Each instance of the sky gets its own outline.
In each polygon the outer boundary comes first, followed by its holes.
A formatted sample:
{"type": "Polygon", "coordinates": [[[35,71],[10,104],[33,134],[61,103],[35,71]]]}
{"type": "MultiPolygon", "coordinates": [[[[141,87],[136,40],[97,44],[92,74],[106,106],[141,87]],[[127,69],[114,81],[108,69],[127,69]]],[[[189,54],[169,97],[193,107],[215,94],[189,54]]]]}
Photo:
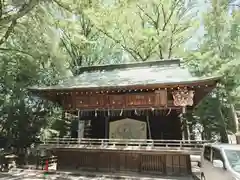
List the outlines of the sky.
{"type": "MultiPolygon", "coordinates": [[[[206,12],[210,6],[209,5],[209,0],[197,0],[197,8],[199,12],[198,17],[201,23],[199,28],[193,36],[193,38],[186,43],[186,49],[193,49],[197,48],[198,43],[201,42],[198,40],[202,38],[200,37],[203,37],[204,33],[205,33],[204,28],[202,16],[202,13],[206,12]]],[[[236,4],[240,5],[240,0],[235,0],[229,8],[229,15],[231,15],[232,9],[235,8],[240,8],[238,7],[233,5],[236,4]]]]}

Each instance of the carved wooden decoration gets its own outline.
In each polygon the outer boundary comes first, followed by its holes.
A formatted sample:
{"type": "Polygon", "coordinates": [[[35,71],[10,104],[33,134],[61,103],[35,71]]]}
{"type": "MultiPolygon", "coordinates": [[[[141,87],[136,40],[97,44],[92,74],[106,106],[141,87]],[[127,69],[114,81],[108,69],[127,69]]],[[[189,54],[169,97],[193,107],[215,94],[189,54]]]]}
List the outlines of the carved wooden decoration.
{"type": "Polygon", "coordinates": [[[87,107],[89,104],[89,97],[87,96],[80,96],[76,97],[76,103],[78,107],[87,107]]]}
{"type": "Polygon", "coordinates": [[[104,107],[104,102],[105,104],[103,97],[103,95],[84,95],[86,96],[82,95],[78,95],[80,96],[76,96],[75,100],[76,102],[76,108],[93,108],[104,107]]]}
{"type": "MultiPolygon", "coordinates": [[[[65,105],[64,108],[69,110],[72,109],[76,110],[77,109],[82,109],[80,110],[89,109],[93,110],[96,109],[115,109],[136,108],[156,108],[165,107],[180,106],[176,99],[174,104],[171,100],[168,99],[168,95],[167,90],[157,90],[159,91],[152,92],[148,92],[120,94],[107,94],[109,95],[103,94],[78,94],[73,97],[69,96],[69,98],[67,95],[62,103],[65,105]]],[[[179,93],[175,93],[177,97],[179,93]]]]}
{"type": "Polygon", "coordinates": [[[130,107],[147,106],[153,106],[155,103],[155,95],[152,93],[145,93],[139,94],[141,93],[137,93],[135,94],[128,94],[126,98],[126,107],[130,107]]]}
{"type": "Polygon", "coordinates": [[[109,104],[110,107],[123,107],[121,108],[125,107],[125,96],[123,95],[109,95],[108,97],[109,103],[106,104],[109,104]]]}
{"type": "Polygon", "coordinates": [[[73,105],[72,97],[69,95],[66,95],[62,96],[62,102],[64,109],[70,110],[70,109],[74,108],[73,105]]]}
{"type": "Polygon", "coordinates": [[[194,91],[190,90],[190,91],[186,89],[180,89],[178,90],[172,92],[172,93],[174,101],[174,105],[176,106],[180,106],[184,107],[188,106],[192,106],[194,102],[193,103],[194,91]]]}

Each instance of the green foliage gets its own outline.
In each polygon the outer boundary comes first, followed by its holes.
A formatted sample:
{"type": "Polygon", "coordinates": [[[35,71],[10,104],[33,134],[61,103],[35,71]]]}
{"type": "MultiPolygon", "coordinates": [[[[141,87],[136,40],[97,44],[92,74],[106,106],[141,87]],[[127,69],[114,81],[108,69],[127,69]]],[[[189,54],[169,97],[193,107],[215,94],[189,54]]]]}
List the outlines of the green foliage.
{"type": "MultiPolygon", "coordinates": [[[[41,3],[36,4],[35,8],[18,18],[18,23],[15,24],[11,31],[7,28],[10,24],[6,23],[6,28],[1,25],[2,34],[4,39],[0,45],[0,86],[1,84],[0,100],[1,104],[0,109],[0,116],[1,120],[0,127],[0,135],[8,138],[8,146],[14,145],[18,148],[25,148],[35,141],[40,136],[41,139],[49,136],[56,135],[64,136],[68,127],[62,119],[62,111],[50,103],[50,104],[45,101],[28,94],[27,88],[34,85],[50,85],[55,84],[63,77],[72,76],[75,72],[76,66],[97,64],[111,58],[107,58],[107,54],[114,54],[110,57],[118,56],[113,53],[109,53],[113,46],[106,46],[112,44],[105,41],[97,32],[86,18],[79,15],[79,19],[74,21],[72,14],[65,9],[56,2],[52,3],[42,1],[41,3]],[[82,57],[82,63],[76,62],[82,57]],[[9,31],[7,37],[5,38],[6,31],[9,31]]],[[[5,14],[0,19],[6,16],[5,14]]],[[[21,4],[16,5],[21,6],[21,4]]]]}
{"type": "Polygon", "coordinates": [[[11,55],[10,58],[5,54],[0,56],[1,61],[0,65],[1,69],[0,74],[0,83],[1,87],[0,100],[1,101],[0,114],[1,121],[0,126],[0,135],[7,137],[8,141],[7,147],[8,146],[12,145],[19,148],[24,148],[28,146],[36,140],[36,135],[40,129],[46,122],[44,118],[50,109],[48,104],[42,100],[33,99],[26,90],[26,87],[30,86],[36,83],[39,78],[37,74],[37,69],[35,64],[20,56],[16,55],[11,55]]]}
{"type": "Polygon", "coordinates": [[[228,131],[236,132],[238,123],[235,106],[238,106],[239,102],[239,90],[240,84],[239,80],[240,74],[240,61],[239,57],[240,33],[239,17],[240,14],[239,9],[233,10],[231,14],[229,14],[229,2],[224,0],[218,1],[212,0],[208,11],[203,15],[204,19],[205,34],[197,49],[189,53],[186,63],[190,66],[197,75],[222,75],[223,78],[221,82],[223,86],[219,87],[207,100],[203,102],[196,112],[200,119],[201,124],[205,124],[205,130],[209,132],[217,132],[220,130],[221,134],[228,131]],[[218,107],[218,109],[212,110],[213,107],[218,107]]]}
{"type": "Polygon", "coordinates": [[[192,33],[195,31],[198,24],[197,20],[193,18],[196,14],[193,8],[195,3],[190,4],[186,4],[186,2],[181,0],[173,1],[169,0],[155,1],[154,0],[148,1],[142,1],[131,1],[131,3],[122,3],[123,1],[119,3],[113,4],[110,6],[103,6],[96,9],[91,9],[85,12],[87,13],[99,31],[119,45],[119,47],[132,56],[133,59],[139,61],[145,61],[152,58],[162,59],[177,56],[179,51],[182,51],[184,43],[190,38],[192,33]]]}
{"type": "MultiPolygon", "coordinates": [[[[36,84],[44,84],[48,85],[56,83],[56,79],[59,78],[61,72],[59,72],[53,62],[56,60],[49,50],[51,39],[47,33],[49,28],[47,28],[47,22],[43,23],[39,17],[45,14],[41,10],[40,3],[38,9],[32,10],[26,13],[30,16],[18,17],[18,22],[7,36],[3,35],[4,39],[0,45],[0,85],[1,89],[0,94],[0,135],[7,137],[7,147],[12,146],[19,148],[25,148],[35,142],[37,138],[41,128],[46,127],[49,122],[47,120],[48,115],[52,110],[52,105],[29,94],[27,88],[36,84]]],[[[2,15],[0,19],[7,17],[7,15],[2,15]]]]}
{"type": "Polygon", "coordinates": [[[223,75],[222,85],[208,97],[194,113],[194,118],[190,118],[193,124],[201,123],[204,128],[203,136],[208,139],[219,132],[224,139],[228,130],[234,132],[236,128],[235,107],[240,107],[240,59],[240,11],[236,8],[229,13],[229,2],[225,0],[211,0],[209,8],[202,16],[204,23],[205,34],[199,41],[198,47],[194,50],[185,50],[186,42],[192,38],[199,25],[195,1],[171,0],[133,0],[109,1],[65,0],[41,1],[37,0],[21,1],[0,1],[0,121],[0,135],[8,138],[8,145],[13,145],[19,148],[27,147],[39,137],[44,138],[54,135],[61,136],[66,135],[69,127],[66,121],[62,121],[62,111],[52,104],[28,94],[27,87],[34,85],[49,85],[56,84],[60,78],[76,75],[79,66],[89,66],[107,63],[118,63],[128,61],[146,61],[150,59],[158,59],[178,57],[184,54],[186,58],[186,63],[196,75],[223,75]],[[15,11],[6,11],[11,7],[15,7],[15,11]]]}

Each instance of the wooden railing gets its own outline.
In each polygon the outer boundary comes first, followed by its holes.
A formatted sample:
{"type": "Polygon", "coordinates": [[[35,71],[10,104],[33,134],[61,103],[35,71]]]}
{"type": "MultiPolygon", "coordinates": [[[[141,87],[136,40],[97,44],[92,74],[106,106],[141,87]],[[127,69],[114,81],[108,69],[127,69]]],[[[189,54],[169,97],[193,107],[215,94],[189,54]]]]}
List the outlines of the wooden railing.
{"type": "Polygon", "coordinates": [[[48,161],[48,166],[52,166],[50,165],[57,163],[57,156],[41,156],[39,157],[38,157],[37,161],[36,168],[39,169],[39,165],[40,166],[42,170],[43,170],[46,165],[46,161],[48,161]]]}
{"type": "Polygon", "coordinates": [[[53,138],[51,139],[46,139],[41,146],[45,147],[46,146],[50,146],[54,148],[76,148],[97,149],[115,149],[136,150],[189,150],[194,150],[198,151],[202,149],[204,143],[210,143],[210,141],[185,140],[161,140],[139,139],[91,139],[81,138],[83,139],[75,138],[53,138]]]}

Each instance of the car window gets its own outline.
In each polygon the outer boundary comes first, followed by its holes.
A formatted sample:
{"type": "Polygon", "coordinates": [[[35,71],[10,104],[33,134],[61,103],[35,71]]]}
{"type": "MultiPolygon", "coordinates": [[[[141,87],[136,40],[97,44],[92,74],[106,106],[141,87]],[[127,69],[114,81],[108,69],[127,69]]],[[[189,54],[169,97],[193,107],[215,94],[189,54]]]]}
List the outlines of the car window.
{"type": "Polygon", "coordinates": [[[228,161],[233,170],[239,173],[240,173],[240,150],[228,149],[226,149],[224,150],[227,158],[226,161],[228,161]]]}
{"type": "Polygon", "coordinates": [[[212,150],[213,156],[211,157],[213,157],[212,160],[219,160],[223,161],[223,158],[220,150],[215,148],[212,148],[212,150]]]}
{"type": "Polygon", "coordinates": [[[204,159],[209,160],[207,161],[211,161],[211,147],[209,146],[205,146],[204,151],[204,159]]]}

